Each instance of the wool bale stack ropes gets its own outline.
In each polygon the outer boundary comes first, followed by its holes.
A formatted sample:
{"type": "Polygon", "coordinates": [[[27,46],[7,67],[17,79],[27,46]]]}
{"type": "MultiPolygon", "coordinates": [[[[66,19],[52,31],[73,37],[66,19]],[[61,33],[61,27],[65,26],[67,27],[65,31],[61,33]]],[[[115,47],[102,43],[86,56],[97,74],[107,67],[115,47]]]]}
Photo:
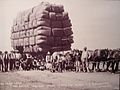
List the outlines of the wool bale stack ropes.
{"type": "Polygon", "coordinates": [[[72,37],[73,32],[71,26],[72,26],[71,21],[68,15],[68,12],[65,11],[63,5],[61,5],[51,4],[47,2],[43,2],[39,4],[40,5],[34,7],[30,9],[19,13],[14,21],[12,28],[11,41],[13,49],[18,50],[24,49],[23,50],[23,52],[36,52],[40,51],[42,52],[53,51],[51,52],[58,51],[62,51],[69,50],[71,49],[71,45],[74,41],[73,40],[73,35],[72,37]]]}

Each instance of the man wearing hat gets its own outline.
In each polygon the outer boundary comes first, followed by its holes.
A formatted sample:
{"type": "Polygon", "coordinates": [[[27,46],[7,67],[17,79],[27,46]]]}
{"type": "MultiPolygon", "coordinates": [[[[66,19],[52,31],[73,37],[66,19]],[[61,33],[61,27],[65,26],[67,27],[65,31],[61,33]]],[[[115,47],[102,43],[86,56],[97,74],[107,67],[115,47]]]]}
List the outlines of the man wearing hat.
{"type": "Polygon", "coordinates": [[[8,72],[8,68],[9,60],[9,56],[7,51],[6,50],[3,56],[5,68],[5,72],[8,72]]]}
{"type": "Polygon", "coordinates": [[[2,69],[4,68],[3,65],[4,61],[3,63],[3,58],[2,51],[0,51],[0,69],[3,73],[4,70],[2,69]]]}
{"type": "Polygon", "coordinates": [[[10,70],[14,70],[15,68],[15,61],[16,57],[14,52],[12,51],[11,50],[10,57],[10,70]]]}
{"type": "Polygon", "coordinates": [[[49,51],[48,50],[46,57],[46,63],[51,62],[52,61],[52,57],[49,51]]]}
{"type": "Polygon", "coordinates": [[[81,58],[83,71],[85,72],[89,71],[88,66],[88,59],[89,53],[88,55],[87,47],[84,47],[84,51],[83,49],[81,58]]]}

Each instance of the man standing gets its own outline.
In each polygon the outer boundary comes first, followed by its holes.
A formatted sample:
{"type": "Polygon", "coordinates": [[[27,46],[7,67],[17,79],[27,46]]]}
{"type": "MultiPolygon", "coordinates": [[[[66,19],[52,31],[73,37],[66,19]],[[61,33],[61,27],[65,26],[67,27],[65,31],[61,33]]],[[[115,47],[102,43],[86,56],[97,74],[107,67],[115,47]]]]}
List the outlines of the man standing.
{"type": "Polygon", "coordinates": [[[75,68],[76,72],[82,71],[81,70],[81,61],[79,51],[77,51],[75,55],[75,64],[76,70],[75,68]]]}
{"type": "Polygon", "coordinates": [[[63,68],[62,67],[62,61],[66,58],[64,58],[62,53],[60,52],[58,56],[58,61],[57,59],[58,67],[58,72],[62,72],[63,68]]]}
{"type": "Polygon", "coordinates": [[[3,63],[3,58],[2,51],[0,51],[0,69],[3,73],[4,70],[2,69],[4,68],[3,65],[4,61],[3,63]]]}
{"type": "Polygon", "coordinates": [[[89,71],[89,67],[87,66],[89,66],[88,59],[89,53],[88,55],[87,47],[84,47],[84,50],[83,50],[81,58],[83,71],[85,72],[89,71]]]}
{"type": "Polygon", "coordinates": [[[3,56],[5,68],[5,72],[8,72],[8,68],[9,60],[9,56],[7,51],[5,51],[4,56],[3,56]]]}
{"type": "Polygon", "coordinates": [[[32,69],[33,65],[32,63],[33,59],[32,55],[30,54],[27,55],[27,60],[26,64],[27,70],[28,70],[32,69]]]}
{"type": "Polygon", "coordinates": [[[11,71],[15,69],[15,60],[16,56],[15,58],[15,53],[12,51],[11,50],[10,57],[10,69],[11,71]]]}
{"type": "Polygon", "coordinates": [[[52,61],[52,57],[50,53],[51,52],[47,52],[46,59],[46,63],[47,63],[52,61]]]}

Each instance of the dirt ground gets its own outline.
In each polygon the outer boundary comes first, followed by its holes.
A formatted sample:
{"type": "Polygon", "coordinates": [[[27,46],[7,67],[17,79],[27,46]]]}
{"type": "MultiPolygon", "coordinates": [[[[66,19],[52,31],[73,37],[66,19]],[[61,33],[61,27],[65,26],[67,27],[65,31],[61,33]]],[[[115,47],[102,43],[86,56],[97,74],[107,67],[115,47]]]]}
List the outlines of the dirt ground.
{"type": "Polygon", "coordinates": [[[0,90],[119,90],[119,74],[112,74],[108,72],[103,72],[85,73],[81,72],[81,73],[70,72],[56,73],[50,73],[52,72],[45,70],[46,71],[41,71],[33,70],[35,71],[31,70],[33,71],[20,71],[6,72],[4,73],[0,72],[0,90]]]}

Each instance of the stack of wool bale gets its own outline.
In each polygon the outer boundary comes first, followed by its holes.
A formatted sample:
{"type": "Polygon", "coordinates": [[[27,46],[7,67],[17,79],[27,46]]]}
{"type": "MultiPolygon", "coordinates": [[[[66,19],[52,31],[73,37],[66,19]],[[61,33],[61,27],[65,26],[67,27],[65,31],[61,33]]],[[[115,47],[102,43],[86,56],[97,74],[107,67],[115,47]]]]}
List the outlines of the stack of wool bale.
{"type": "Polygon", "coordinates": [[[67,12],[64,11],[64,9],[63,5],[59,5],[51,4],[46,2],[42,2],[41,4],[23,12],[19,13],[17,17],[14,21],[14,24],[13,24],[11,37],[12,45],[13,48],[16,49],[16,47],[20,47],[20,46],[24,47],[24,52],[37,52],[38,50],[41,51],[45,52],[49,51],[53,51],[70,50],[71,48],[71,43],[73,43],[73,39],[72,34],[73,34],[71,26],[72,26],[67,12]]]}

